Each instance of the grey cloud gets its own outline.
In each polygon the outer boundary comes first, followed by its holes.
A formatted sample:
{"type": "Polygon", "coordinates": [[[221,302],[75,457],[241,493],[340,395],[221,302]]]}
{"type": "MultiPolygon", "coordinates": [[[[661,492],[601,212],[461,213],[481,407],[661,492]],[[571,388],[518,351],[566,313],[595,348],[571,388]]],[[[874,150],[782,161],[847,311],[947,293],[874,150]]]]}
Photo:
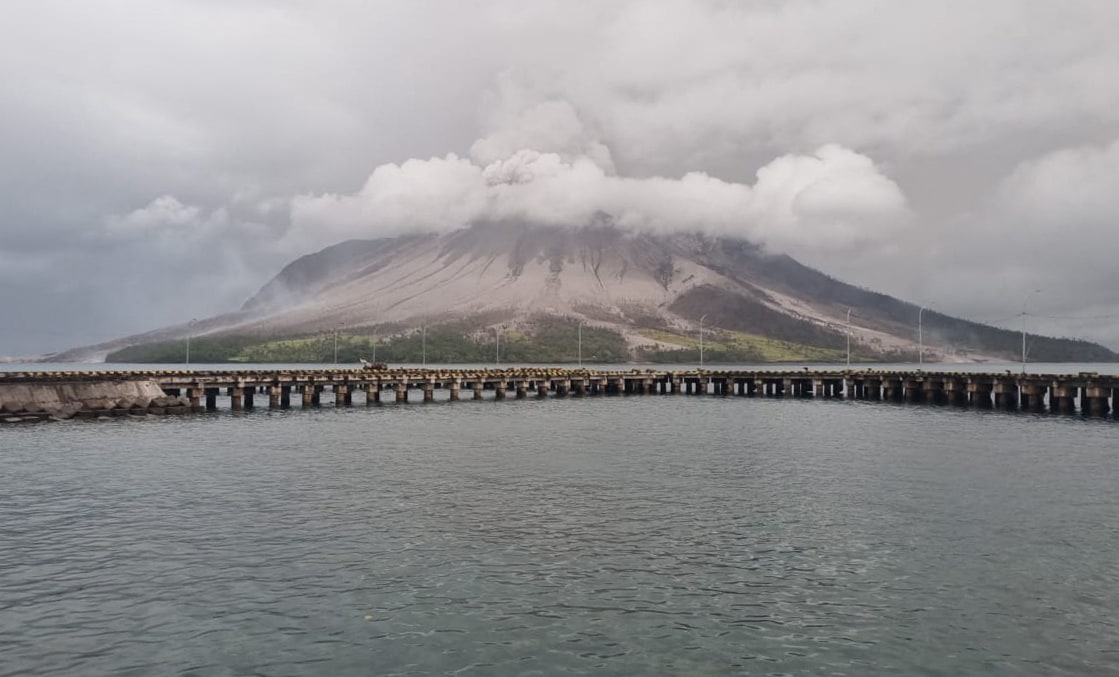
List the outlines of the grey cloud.
{"type": "MultiPolygon", "coordinates": [[[[1016,312],[1023,288],[1045,288],[1031,303],[1053,316],[1094,316],[1097,320],[1046,320],[1053,334],[1083,333],[1119,347],[1119,326],[1105,318],[1119,305],[1112,267],[1100,253],[1115,249],[1118,207],[1096,183],[1113,174],[1114,139],[1119,138],[1119,50],[1111,33],[1119,21],[1119,5],[1105,0],[903,3],[890,0],[798,0],[727,3],[713,0],[611,0],[597,3],[428,0],[341,1],[315,4],[173,0],[64,3],[17,0],[6,5],[0,38],[0,199],[0,301],[23,321],[0,326],[0,354],[54,349],[231,309],[294,255],[331,244],[341,235],[384,232],[388,220],[351,209],[372,194],[368,182],[441,169],[475,177],[497,162],[510,182],[531,153],[558,157],[565,181],[585,176],[600,200],[616,205],[655,185],[684,200],[699,183],[711,195],[745,195],[755,207],[767,173],[789,164],[803,172],[819,149],[832,146],[873,161],[876,196],[839,224],[853,230],[847,239],[831,217],[851,207],[852,188],[814,190],[798,201],[799,218],[783,222],[772,209],[725,224],[789,250],[830,273],[955,312],[996,318],[1016,312]]],[[[469,218],[476,187],[461,195],[465,205],[442,199],[447,220],[469,218]]],[[[393,227],[438,220],[442,215],[403,211],[393,227]]],[[[554,209],[579,213],[579,205],[557,202],[554,209]]]]}

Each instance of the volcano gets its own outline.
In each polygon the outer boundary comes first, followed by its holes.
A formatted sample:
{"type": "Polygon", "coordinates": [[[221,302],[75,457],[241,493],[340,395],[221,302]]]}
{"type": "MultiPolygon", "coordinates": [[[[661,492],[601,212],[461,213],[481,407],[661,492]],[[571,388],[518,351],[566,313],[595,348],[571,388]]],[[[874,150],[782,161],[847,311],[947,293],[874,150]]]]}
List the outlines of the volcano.
{"type": "MultiPolygon", "coordinates": [[[[653,234],[620,229],[605,214],[591,224],[575,228],[528,226],[516,223],[483,223],[446,233],[346,241],[293,261],[235,312],[205,320],[191,327],[179,326],[94,347],[104,349],[193,335],[301,336],[343,327],[348,333],[378,332],[382,337],[445,325],[480,334],[496,328],[527,331],[544,317],[618,332],[631,350],[673,350],[702,328],[731,337],[781,342],[788,346],[820,349],[836,360],[849,339],[862,360],[915,360],[920,346],[927,361],[1013,360],[1018,356],[1021,334],[935,313],[886,295],[855,287],[742,239],[701,234],[653,234]]],[[[1110,361],[1119,356],[1100,345],[1077,340],[1031,337],[1031,359],[1039,361],[1110,361]]],[[[805,349],[800,356],[826,355],[805,349]]]]}

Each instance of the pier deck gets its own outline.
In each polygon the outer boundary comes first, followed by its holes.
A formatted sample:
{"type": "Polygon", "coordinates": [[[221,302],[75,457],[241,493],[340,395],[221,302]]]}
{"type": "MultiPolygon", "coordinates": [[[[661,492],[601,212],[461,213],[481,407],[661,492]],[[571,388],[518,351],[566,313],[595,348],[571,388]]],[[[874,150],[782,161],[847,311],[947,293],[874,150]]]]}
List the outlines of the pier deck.
{"type": "Polygon", "coordinates": [[[353,406],[355,393],[359,404],[374,405],[384,402],[434,401],[436,390],[449,390],[449,400],[471,399],[621,395],[688,395],[807,398],[842,398],[1034,411],[1049,411],[1104,416],[1114,412],[1118,376],[1084,373],[1067,375],[923,371],[691,370],[614,370],[537,368],[471,369],[411,368],[372,370],[354,368],[226,371],[174,370],[128,371],[53,371],[0,373],[0,386],[102,382],[155,381],[167,396],[180,398],[185,408],[195,411],[216,410],[220,395],[226,395],[234,411],[261,406],[276,408],[320,406],[323,392],[330,392],[334,406],[353,406]]]}

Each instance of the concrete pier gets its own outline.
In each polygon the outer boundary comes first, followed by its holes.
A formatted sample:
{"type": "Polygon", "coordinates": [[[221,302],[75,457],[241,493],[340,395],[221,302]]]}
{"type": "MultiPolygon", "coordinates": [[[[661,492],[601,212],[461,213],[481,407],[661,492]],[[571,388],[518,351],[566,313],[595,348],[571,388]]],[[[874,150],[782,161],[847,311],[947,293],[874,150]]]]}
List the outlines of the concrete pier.
{"type": "MultiPolygon", "coordinates": [[[[483,399],[486,390],[493,390],[495,400],[504,400],[511,389],[520,400],[532,393],[539,398],[574,396],[688,394],[693,396],[810,398],[821,399],[844,398],[858,402],[894,402],[925,406],[966,406],[1014,411],[1066,413],[1097,417],[1115,417],[1118,377],[1090,373],[1062,375],[945,372],[758,370],[646,370],[616,371],[585,369],[520,368],[471,370],[434,368],[369,370],[349,369],[234,371],[24,372],[0,373],[0,386],[34,386],[151,381],[157,383],[165,397],[181,398],[183,406],[165,408],[198,412],[217,410],[221,393],[228,394],[230,410],[252,410],[255,394],[267,395],[269,409],[290,408],[292,391],[299,395],[302,408],[319,406],[322,391],[330,388],[336,407],[351,406],[354,390],[363,390],[366,406],[380,404],[382,391],[392,391],[397,403],[407,403],[411,390],[419,390],[425,403],[435,400],[437,390],[448,390],[451,402],[460,400],[463,388],[469,388],[474,399],[483,399]]],[[[25,411],[23,403],[0,404],[4,408],[25,411]]]]}

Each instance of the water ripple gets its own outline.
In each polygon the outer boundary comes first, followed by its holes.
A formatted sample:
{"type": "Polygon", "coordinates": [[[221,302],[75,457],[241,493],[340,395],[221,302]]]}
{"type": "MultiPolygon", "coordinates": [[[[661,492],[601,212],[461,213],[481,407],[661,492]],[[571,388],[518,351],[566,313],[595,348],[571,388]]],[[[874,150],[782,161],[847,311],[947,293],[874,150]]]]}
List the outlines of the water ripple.
{"type": "Polygon", "coordinates": [[[0,675],[600,674],[1102,674],[1119,672],[1119,502],[1113,489],[1119,470],[1111,426],[1072,425],[1058,418],[998,416],[882,405],[680,397],[508,402],[493,406],[418,406],[150,419],[94,426],[80,422],[0,431],[0,675]]]}

